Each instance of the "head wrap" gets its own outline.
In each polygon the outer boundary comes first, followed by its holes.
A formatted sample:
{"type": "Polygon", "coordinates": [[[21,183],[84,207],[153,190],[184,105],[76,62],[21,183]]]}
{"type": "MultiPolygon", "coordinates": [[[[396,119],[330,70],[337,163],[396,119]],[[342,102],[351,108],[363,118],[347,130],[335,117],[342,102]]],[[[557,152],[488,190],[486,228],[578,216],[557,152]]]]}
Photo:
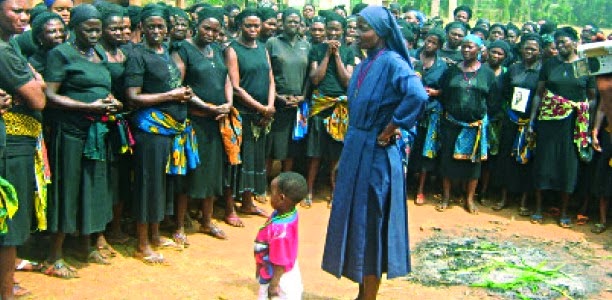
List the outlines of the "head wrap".
{"type": "Polygon", "coordinates": [[[552,34],[556,31],[557,27],[557,24],[554,22],[550,20],[544,20],[544,24],[541,25],[539,34],[540,33],[541,35],[548,34],[552,34]]]}
{"type": "Polygon", "coordinates": [[[412,67],[410,60],[410,56],[405,44],[401,31],[396,22],[395,17],[391,14],[389,10],[381,6],[368,6],[362,10],[360,14],[373,29],[380,38],[384,39],[387,47],[391,50],[396,52],[412,67]]]}
{"type": "Polygon", "coordinates": [[[54,4],[56,0],[44,0],[44,3],[47,8],[49,8],[54,4]]]}
{"type": "Polygon", "coordinates": [[[320,23],[325,24],[325,18],[321,16],[315,16],[311,21],[311,25],[315,23],[320,23]]]}
{"type": "Polygon", "coordinates": [[[467,29],[464,23],[457,21],[453,21],[455,22],[451,22],[446,25],[445,30],[447,34],[453,29],[457,28],[461,29],[464,33],[467,33],[467,29]]]}
{"type": "Polygon", "coordinates": [[[292,8],[288,8],[282,11],[282,17],[283,23],[287,17],[293,14],[295,14],[300,17],[300,21],[302,19],[302,15],[299,10],[292,8]]]}
{"type": "Polygon", "coordinates": [[[531,41],[536,41],[541,48],[542,46],[542,38],[536,33],[527,33],[521,37],[521,47],[526,41],[533,40],[531,41]]]}
{"type": "Polygon", "coordinates": [[[472,34],[476,34],[474,33],[479,32],[484,36],[484,39],[488,39],[489,35],[489,32],[485,29],[481,27],[474,27],[471,31],[472,34]]]}
{"type": "Polygon", "coordinates": [[[39,45],[38,36],[44,32],[44,27],[46,23],[50,20],[57,19],[65,26],[64,22],[60,15],[49,11],[45,11],[37,15],[32,22],[32,39],[35,45],[39,45]]]}
{"type": "Polygon", "coordinates": [[[438,38],[440,47],[445,43],[446,38],[446,34],[441,28],[435,27],[431,29],[430,29],[427,34],[426,37],[429,36],[435,36],[438,38]]]}
{"type": "Polygon", "coordinates": [[[541,36],[542,40],[542,46],[544,47],[550,44],[553,44],[554,42],[554,37],[550,34],[545,34],[541,36]]]}
{"type": "Polygon", "coordinates": [[[489,19],[483,18],[479,18],[481,19],[478,19],[475,25],[477,27],[482,24],[485,24],[489,26],[490,28],[490,24],[491,24],[489,19]]]}
{"type": "Polygon", "coordinates": [[[416,24],[406,22],[404,19],[397,19],[396,21],[404,39],[411,43],[415,41],[416,36],[415,31],[418,31],[416,24]]]}
{"type": "Polygon", "coordinates": [[[573,41],[578,41],[578,35],[576,31],[576,30],[571,27],[567,26],[568,27],[563,27],[557,30],[554,35],[554,39],[556,40],[560,37],[568,37],[573,41]]]}
{"type": "Polygon", "coordinates": [[[131,29],[134,30],[137,28],[138,24],[140,24],[141,20],[141,14],[142,8],[139,6],[128,6],[127,9],[127,15],[129,16],[131,25],[131,29]]]}
{"type": "Polygon", "coordinates": [[[148,18],[155,17],[162,17],[166,22],[167,24],[167,18],[166,7],[156,4],[149,4],[145,6],[144,6],[142,10],[140,15],[141,21],[142,22],[144,23],[148,18]]]}
{"type": "Polygon", "coordinates": [[[264,22],[269,19],[276,19],[277,17],[277,12],[273,9],[269,7],[261,7],[257,9],[257,13],[259,14],[260,19],[264,22]]]}
{"type": "Polygon", "coordinates": [[[119,5],[107,2],[100,1],[95,4],[95,6],[101,14],[101,18],[104,27],[107,24],[107,20],[112,17],[116,16],[122,18],[124,14],[124,12],[123,7],[119,6],[119,5]]]}
{"type": "Polygon", "coordinates": [[[254,16],[259,18],[261,19],[260,15],[258,13],[257,9],[253,8],[246,8],[236,16],[235,21],[238,25],[242,24],[243,20],[247,18],[248,17],[254,16]]]}
{"type": "Polygon", "coordinates": [[[335,21],[339,22],[342,26],[342,28],[345,28],[346,26],[346,19],[340,15],[332,11],[327,11],[327,12],[324,17],[325,17],[325,24],[327,24],[329,22],[335,21]]]}
{"type": "Polygon", "coordinates": [[[40,14],[48,11],[47,7],[44,4],[40,3],[39,3],[31,9],[30,14],[30,22],[33,23],[34,19],[40,14]]]}
{"type": "Polygon", "coordinates": [[[466,12],[468,16],[468,20],[471,19],[472,15],[472,10],[469,6],[463,5],[456,7],[453,12],[453,15],[457,15],[457,13],[461,11],[465,11],[466,12]]]}
{"type": "Polygon", "coordinates": [[[342,10],[345,14],[346,15],[347,13],[345,7],[345,5],[343,4],[339,5],[337,5],[333,7],[332,11],[335,12],[337,10],[342,10]]]}
{"type": "Polygon", "coordinates": [[[188,16],[187,12],[180,8],[178,7],[170,6],[167,8],[168,16],[170,17],[174,17],[183,18],[187,20],[188,21],[190,21],[189,14],[188,16]]]}
{"type": "Polygon", "coordinates": [[[229,4],[225,6],[224,5],[224,9],[226,13],[227,14],[231,13],[234,10],[239,10],[240,12],[240,7],[238,5],[234,4],[229,4]]]}
{"type": "Polygon", "coordinates": [[[502,29],[503,33],[504,33],[504,37],[507,36],[507,31],[506,27],[503,24],[497,23],[493,24],[492,24],[489,29],[489,34],[494,28],[498,28],[502,29]]]}
{"type": "Polygon", "coordinates": [[[225,13],[224,9],[217,7],[204,7],[197,13],[198,25],[200,25],[202,21],[207,20],[205,19],[213,18],[219,21],[222,27],[224,26],[224,13],[225,13]]]}
{"type": "Polygon", "coordinates": [[[415,13],[414,14],[419,22],[419,27],[422,27],[425,21],[426,17],[424,13],[418,10],[410,10],[409,12],[415,13]]]}
{"type": "Polygon", "coordinates": [[[392,10],[396,10],[401,12],[401,7],[399,3],[391,3],[390,5],[389,3],[389,8],[390,12],[392,10]]]}
{"type": "Polygon", "coordinates": [[[510,53],[511,52],[509,44],[506,41],[502,40],[497,40],[492,42],[491,42],[488,47],[489,51],[490,50],[494,48],[499,48],[503,50],[506,56],[507,57],[510,53]]]}
{"type": "Polygon", "coordinates": [[[193,13],[197,13],[197,12],[200,8],[211,7],[213,6],[207,3],[196,3],[187,9],[188,12],[193,13]]]}
{"type": "Polygon", "coordinates": [[[467,34],[462,41],[462,43],[468,42],[472,42],[476,44],[479,48],[483,46],[483,40],[479,37],[475,35],[471,34],[467,34]]]}
{"type": "Polygon", "coordinates": [[[365,3],[359,3],[354,6],[351,11],[353,15],[357,15],[362,10],[369,5],[365,3]]]}
{"type": "Polygon", "coordinates": [[[92,19],[96,19],[101,20],[102,16],[100,12],[91,4],[80,4],[72,9],[70,19],[70,23],[71,28],[76,28],[82,23],[88,20],[92,19]]]}
{"type": "Polygon", "coordinates": [[[512,31],[513,31],[518,34],[520,34],[521,30],[514,24],[511,22],[509,22],[506,26],[507,32],[512,31]]]}

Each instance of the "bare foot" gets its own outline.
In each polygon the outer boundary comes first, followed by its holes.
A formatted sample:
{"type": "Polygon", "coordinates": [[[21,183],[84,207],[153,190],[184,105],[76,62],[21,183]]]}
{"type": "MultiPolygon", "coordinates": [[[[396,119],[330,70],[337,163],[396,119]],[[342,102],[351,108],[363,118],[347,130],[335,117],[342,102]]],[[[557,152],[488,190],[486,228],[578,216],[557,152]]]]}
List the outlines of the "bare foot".
{"type": "Polygon", "coordinates": [[[228,215],[225,216],[224,221],[229,225],[235,227],[244,227],[244,224],[237,214],[234,212],[233,212],[228,215]]]}

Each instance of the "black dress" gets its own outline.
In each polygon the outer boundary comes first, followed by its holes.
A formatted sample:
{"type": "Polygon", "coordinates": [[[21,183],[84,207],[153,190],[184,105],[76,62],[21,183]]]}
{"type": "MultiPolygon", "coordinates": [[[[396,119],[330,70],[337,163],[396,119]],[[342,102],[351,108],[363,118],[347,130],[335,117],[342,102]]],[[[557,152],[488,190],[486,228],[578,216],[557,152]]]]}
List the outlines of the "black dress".
{"type": "MultiPolygon", "coordinates": [[[[174,195],[177,191],[178,177],[166,174],[166,168],[171,151],[174,137],[149,133],[137,128],[138,124],[133,123],[136,143],[134,153],[134,192],[132,216],[140,223],[157,223],[164,219],[164,215],[172,215],[174,195]]],[[[169,55],[168,51],[164,46],[164,53],[159,54],[141,44],[135,47],[126,61],[125,80],[125,88],[140,87],[143,94],[151,94],[167,92],[181,86],[180,72],[169,55]]],[[[172,101],[152,106],[170,115],[177,122],[183,122],[187,117],[187,105],[172,101]]],[[[134,114],[140,112],[136,110],[134,114]]]]}

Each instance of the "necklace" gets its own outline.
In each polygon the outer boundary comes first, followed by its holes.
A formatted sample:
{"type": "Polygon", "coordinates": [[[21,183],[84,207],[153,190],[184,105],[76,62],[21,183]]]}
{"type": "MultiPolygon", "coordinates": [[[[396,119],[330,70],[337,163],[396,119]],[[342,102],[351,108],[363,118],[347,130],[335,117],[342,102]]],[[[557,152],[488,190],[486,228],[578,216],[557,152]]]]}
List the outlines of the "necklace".
{"type": "Polygon", "coordinates": [[[377,53],[363,68],[361,68],[357,78],[357,86],[354,93],[354,98],[356,98],[358,94],[360,88],[366,76],[374,61],[381,55],[386,51],[386,48],[381,48],[377,53]]]}
{"type": "Polygon", "coordinates": [[[216,66],[214,60],[214,52],[212,48],[208,45],[204,46],[203,48],[196,45],[196,46],[205,58],[209,60],[212,66],[212,68],[215,68],[216,66]]]}
{"type": "Polygon", "coordinates": [[[292,210],[286,213],[279,215],[273,217],[266,221],[260,228],[260,230],[264,228],[273,222],[276,221],[286,218],[292,215],[297,212],[297,209],[294,207],[292,210]]]}
{"type": "Polygon", "coordinates": [[[72,43],[70,43],[73,47],[76,50],[82,55],[86,57],[87,58],[91,58],[94,56],[95,52],[94,53],[94,48],[90,48],[86,51],[80,49],[76,44],[72,43]]]}
{"type": "Polygon", "coordinates": [[[476,69],[471,77],[468,77],[467,67],[466,66],[464,61],[463,64],[463,68],[462,72],[463,78],[467,83],[467,87],[469,90],[472,86],[472,80],[476,78],[477,77],[480,65],[480,63],[479,62],[476,66],[476,69]]]}

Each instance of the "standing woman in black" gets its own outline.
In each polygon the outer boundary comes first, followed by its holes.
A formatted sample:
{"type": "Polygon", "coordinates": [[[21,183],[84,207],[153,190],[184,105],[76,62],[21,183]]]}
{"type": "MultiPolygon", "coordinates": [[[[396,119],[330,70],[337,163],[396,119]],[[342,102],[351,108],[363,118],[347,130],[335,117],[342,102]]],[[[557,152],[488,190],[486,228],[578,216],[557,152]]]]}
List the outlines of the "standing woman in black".
{"type": "MultiPolygon", "coordinates": [[[[11,219],[7,220],[3,218],[3,225],[7,225],[8,231],[0,235],[0,299],[13,299],[14,278],[16,247],[21,245],[29,238],[32,214],[34,213],[34,156],[37,139],[42,129],[40,122],[40,111],[45,107],[45,97],[43,91],[44,83],[39,75],[31,71],[26,62],[8,42],[12,35],[22,33],[28,23],[29,17],[27,12],[28,2],[24,0],[6,0],[0,2],[0,70],[0,114],[5,114],[0,119],[0,177],[6,179],[14,186],[19,200],[18,209],[11,219]],[[7,112],[12,98],[16,105],[7,112]],[[11,128],[5,132],[5,122],[11,128]]],[[[4,199],[4,203],[8,204],[8,199],[4,199]]]]}
{"type": "Polygon", "coordinates": [[[45,77],[47,84],[46,94],[49,101],[50,110],[46,111],[45,118],[51,129],[50,150],[50,162],[54,179],[51,184],[48,209],[49,229],[53,234],[50,252],[45,273],[52,276],[67,278],[76,277],[76,270],[63,262],[63,244],[65,235],[79,232],[82,239],[81,255],[89,261],[108,265],[107,257],[91,247],[90,235],[101,233],[112,218],[112,199],[110,199],[107,177],[108,162],[105,142],[108,129],[102,118],[121,109],[123,105],[111,94],[111,77],[103,62],[100,54],[102,50],[98,44],[102,28],[101,15],[93,5],[83,4],[72,9],[70,23],[73,29],[75,40],[55,47],[48,55],[45,77]]]}
{"type": "Polygon", "coordinates": [[[275,84],[269,57],[265,45],[257,40],[261,26],[261,19],[255,9],[246,9],[236,17],[236,21],[241,31],[241,35],[226,49],[226,63],[229,71],[229,75],[235,94],[233,103],[242,116],[243,140],[241,149],[242,165],[238,178],[237,192],[242,195],[242,213],[266,216],[265,212],[253,204],[253,196],[265,195],[267,183],[265,163],[266,159],[265,150],[267,137],[275,111],[274,103],[275,99],[275,84]]]}
{"type": "Polygon", "coordinates": [[[134,154],[134,200],[132,211],[137,223],[137,235],[138,243],[135,255],[146,263],[157,264],[166,262],[162,254],[154,251],[152,247],[172,247],[176,245],[172,240],[160,237],[159,224],[165,216],[174,214],[173,203],[178,177],[183,172],[171,172],[174,167],[185,170],[171,157],[179,157],[185,152],[173,148],[174,140],[181,137],[186,128],[187,114],[187,103],[193,96],[191,89],[182,86],[180,71],[173,61],[167,48],[164,44],[164,39],[168,31],[164,8],[154,4],[145,6],[141,14],[144,41],[133,49],[126,62],[125,78],[126,92],[129,103],[135,107],[133,125],[136,143],[134,154]],[[166,127],[155,120],[160,120],[177,127],[166,127]]]}
{"type": "MultiPolygon", "coordinates": [[[[187,203],[189,198],[197,199],[201,203],[202,221],[199,231],[220,239],[226,239],[225,233],[212,222],[214,200],[232,191],[225,191],[229,176],[228,163],[220,130],[220,122],[229,115],[232,104],[233,91],[220,47],[215,43],[219,33],[223,28],[223,9],[219,8],[203,7],[198,13],[195,35],[181,44],[173,55],[173,59],[181,72],[185,84],[193,89],[197,103],[189,106],[189,115],[196,132],[202,164],[187,175],[185,185],[179,196],[178,203],[187,203]]],[[[183,228],[184,218],[187,209],[187,205],[180,205],[177,209],[177,221],[178,229],[174,236],[175,242],[187,242],[183,228]]],[[[233,197],[225,197],[231,201],[226,203],[226,222],[233,226],[243,226],[235,211],[233,197]]]]}

